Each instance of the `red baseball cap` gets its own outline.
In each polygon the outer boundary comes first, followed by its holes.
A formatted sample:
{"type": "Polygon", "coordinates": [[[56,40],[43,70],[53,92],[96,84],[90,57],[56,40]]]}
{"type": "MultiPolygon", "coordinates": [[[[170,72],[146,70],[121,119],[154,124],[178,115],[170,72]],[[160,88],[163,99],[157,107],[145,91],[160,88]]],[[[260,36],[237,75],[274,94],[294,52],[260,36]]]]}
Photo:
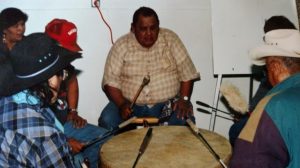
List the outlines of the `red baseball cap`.
{"type": "Polygon", "coordinates": [[[49,22],[45,28],[45,33],[51,38],[57,41],[63,47],[71,51],[75,52],[82,51],[82,50],[78,44],[77,43],[77,29],[75,25],[75,24],[64,19],[54,19],[50,22],[49,22]]]}

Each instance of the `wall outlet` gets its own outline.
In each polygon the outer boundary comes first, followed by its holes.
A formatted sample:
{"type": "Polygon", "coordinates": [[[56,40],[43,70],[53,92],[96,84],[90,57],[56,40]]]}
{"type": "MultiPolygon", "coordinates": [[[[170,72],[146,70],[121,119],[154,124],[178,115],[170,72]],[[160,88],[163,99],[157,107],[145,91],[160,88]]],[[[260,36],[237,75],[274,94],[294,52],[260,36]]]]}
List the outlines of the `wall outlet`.
{"type": "Polygon", "coordinates": [[[91,5],[92,7],[96,7],[95,3],[97,3],[97,6],[100,6],[100,0],[91,0],[91,5]]]}

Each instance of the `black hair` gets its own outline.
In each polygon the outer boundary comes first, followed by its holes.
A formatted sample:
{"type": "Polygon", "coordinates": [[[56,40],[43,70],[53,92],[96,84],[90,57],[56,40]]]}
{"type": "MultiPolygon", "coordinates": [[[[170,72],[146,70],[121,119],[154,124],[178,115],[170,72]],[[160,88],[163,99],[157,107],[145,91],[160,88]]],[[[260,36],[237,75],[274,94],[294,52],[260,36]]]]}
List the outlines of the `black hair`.
{"type": "Polygon", "coordinates": [[[295,25],[287,18],[284,16],[281,15],[277,16],[273,16],[269,18],[269,19],[265,21],[264,30],[265,34],[266,33],[272,30],[281,29],[296,29],[295,25]]]}
{"type": "Polygon", "coordinates": [[[29,95],[33,95],[37,97],[40,100],[42,107],[49,107],[51,103],[51,100],[53,96],[53,94],[49,85],[48,80],[45,81],[40,83],[33,86],[28,89],[29,93],[29,95]]]}
{"type": "Polygon", "coordinates": [[[1,34],[3,30],[8,28],[16,24],[20,21],[22,21],[26,22],[28,18],[27,14],[21,11],[20,9],[11,7],[12,8],[7,8],[1,11],[0,16],[0,32],[1,34]]]}
{"type": "Polygon", "coordinates": [[[133,24],[133,26],[136,25],[137,22],[140,15],[141,16],[152,17],[152,16],[157,20],[158,26],[159,24],[159,19],[157,13],[152,9],[148,7],[140,7],[140,8],[136,10],[133,16],[132,26],[133,24]]]}

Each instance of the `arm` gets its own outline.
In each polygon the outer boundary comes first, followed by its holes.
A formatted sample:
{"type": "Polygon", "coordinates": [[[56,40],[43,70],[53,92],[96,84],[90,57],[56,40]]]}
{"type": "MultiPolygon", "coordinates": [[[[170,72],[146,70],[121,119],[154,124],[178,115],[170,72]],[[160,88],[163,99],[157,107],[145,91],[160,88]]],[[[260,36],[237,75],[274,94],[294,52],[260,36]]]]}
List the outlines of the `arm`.
{"type": "Polygon", "coordinates": [[[181,82],[180,89],[180,96],[183,98],[185,96],[189,97],[187,98],[190,99],[192,93],[193,87],[193,81],[189,80],[191,81],[185,81],[181,82]]]}
{"type": "Polygon", "coordinates": [[[73,74],[70,78],[67,84],[67,89],[68,87],[67,94],[67,100],[69,108],[70,109],[77,109],[78,104],[79,90],[78,82],[77,78],[75,74],[73,74]]]}
{"type": "Polygon", "coordinates": [[[79,93],[78,81],[76,75],[77,74],[72,74],[72,75],[68,81],[67,84],[67,98],[69,109],[68,115],[67,118],[68,121],[72,121],[75,128],[80,128],[84,127],[87,123],[87,121],[78,115],[77,109],[79,93]]]}
{"type": "Polygon", "coordinates": [[[173,110],[178,110],[177,117],[179,118],[183,118],[187,116],[189,116],[193,114],[193,110],[192,106],[190,102],[190,98],[192,93],[194,81],[198,80],[200,79],[200,75],[197,71],[184,45],[178,36],[177,36],[174,32],[172,36],[172,41],[171,45],[172,55],[176,62],[177,72],[179,76],[180,84],[180,89],[179,94],[180,98],[174,105],[173,110]],[[185,96],[188,99],[184,100],[185,96]]]}
{"type": "Polygon", "coordinates": [[[174,111],[177,110],[179,111],[177,117],[179,118],[183,118],[190,115],[193,115],[193,107],[191,106],[190,99],[192,93],[193,87],[193,81],[191,80],[189,81],[182,81],[180,85],[180,96],[179,100],[175,102],[173,109],[174,111]],[[189,98],[186,100],[183,98],[185,97],[189,98]]]}
{"type": "Polygon", "coordinates": [[[117,88],[107,85],[105,85],[104,88],[104,90],[108,98],[116,104],[120,110],[121,115],[123,119],[128,119],[131,113],[132,112],[130,108],[130,104],[128,100],[126,100],[122,94],[121,90],[117,88]]]}
{"type": "Polygon", "coordinates": [[[75,154],[79,153],[82,149],[84,146],[84,144],[73,138],[68,138],[70,139],[67,139],[69,147],[70,145],[71,151],[74,155],[75,154]]]}
{"type": "MultiPolygon", "coordinates": [[[[254,137],[252,141],[244,138],[239,137],[235,143],[234,149],[230,163],[230,168],[238,168],[242,167],[246,168],[261,167],[287,167],[289,163],[289,155],[284,141],[278,129],[269,115],[264,111],[261,118],[251,115],[246,125],[242,130],[247,129],[255,132],[254,137]],[[255,127],[252,121],[256,121],[260,123],[255,127]]],[[[247,135],[252,136],[249,132],[247,135]]]]}

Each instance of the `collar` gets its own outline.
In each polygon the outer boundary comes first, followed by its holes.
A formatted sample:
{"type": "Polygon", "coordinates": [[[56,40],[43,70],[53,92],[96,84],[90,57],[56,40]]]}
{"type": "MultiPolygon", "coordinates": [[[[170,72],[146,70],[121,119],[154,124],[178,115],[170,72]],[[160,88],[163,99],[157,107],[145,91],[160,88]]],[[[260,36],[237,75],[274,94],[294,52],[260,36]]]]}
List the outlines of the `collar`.
{"type": "Polygon", "coordinates": [[[35,105],[40,103],[39,99],[36,97],[30,94],[28,90],[24,90],[20,92],[13,95],[12,97],[14,101],[18,104],[25,103],[32,105],[35,105]]]}
{"type": "Polygon", "coordinates": [[[300,85],[300,73],[297,73],[289,77],[283,81],[273,87],[268,93],[268,95],[269,95],[273,93],[278,92],[285,89],[290,88],[296,85],[300,85]]]}

